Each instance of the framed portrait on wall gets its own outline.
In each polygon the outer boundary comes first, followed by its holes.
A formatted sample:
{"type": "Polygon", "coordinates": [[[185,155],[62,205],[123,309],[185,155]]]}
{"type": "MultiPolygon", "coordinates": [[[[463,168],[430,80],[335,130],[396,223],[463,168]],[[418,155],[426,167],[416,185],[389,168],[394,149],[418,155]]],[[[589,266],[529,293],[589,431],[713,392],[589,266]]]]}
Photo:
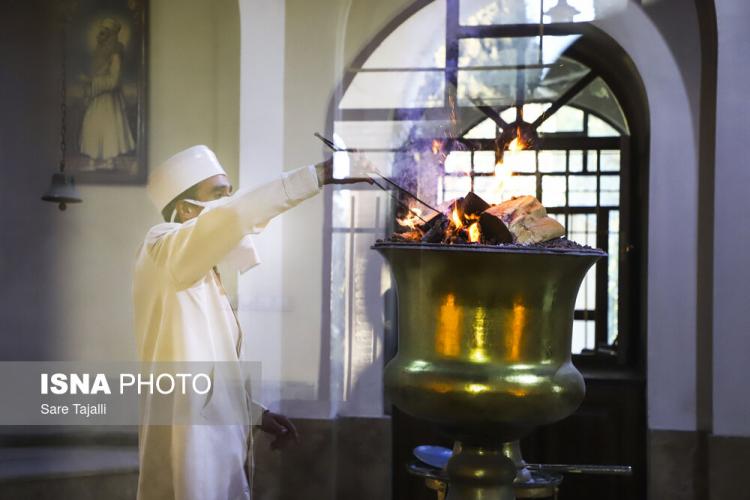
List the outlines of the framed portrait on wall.
{"type": "Polygon", "coordinates": [[[147,23],[147,0],[66,0],[68,13],[64,46],[66,74],[66,166],[79,183],[100,184],[143,184],[147,177],[146,155],[147,149],[146,133],[147,23]]]}

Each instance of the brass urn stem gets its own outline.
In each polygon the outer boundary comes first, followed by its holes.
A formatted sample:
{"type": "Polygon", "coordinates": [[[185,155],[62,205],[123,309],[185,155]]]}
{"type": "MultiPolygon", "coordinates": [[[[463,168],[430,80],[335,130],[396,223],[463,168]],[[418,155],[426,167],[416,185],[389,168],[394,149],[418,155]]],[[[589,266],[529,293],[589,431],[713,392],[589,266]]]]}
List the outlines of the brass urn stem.
{"type": "Polygon", "coordinates": [[[458,441],[454,446],[454,452],[445,469],[449,479],[446,500],[516,500],[513,484],[517,472],[516,467],[512,460],[505,456],[501,449],[470,446],[464,446],[458,441]]]}

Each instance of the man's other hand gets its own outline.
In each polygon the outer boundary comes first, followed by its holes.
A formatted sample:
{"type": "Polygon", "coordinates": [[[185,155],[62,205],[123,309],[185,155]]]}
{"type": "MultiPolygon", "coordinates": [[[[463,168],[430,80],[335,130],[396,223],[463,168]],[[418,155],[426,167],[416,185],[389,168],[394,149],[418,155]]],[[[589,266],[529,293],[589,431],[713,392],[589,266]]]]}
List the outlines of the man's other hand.
{"type": "Polygon", "coordinates": [[[262,431],[274,436],[274,440],[272,441],[270,446],[272,450],[283,449],[292,441],[299,443],[299,436],[295,427],[292,423],[286,416],[274,413],[270,411],[265,411],[262,416],[262,421],[260,427],[262,431]]]}

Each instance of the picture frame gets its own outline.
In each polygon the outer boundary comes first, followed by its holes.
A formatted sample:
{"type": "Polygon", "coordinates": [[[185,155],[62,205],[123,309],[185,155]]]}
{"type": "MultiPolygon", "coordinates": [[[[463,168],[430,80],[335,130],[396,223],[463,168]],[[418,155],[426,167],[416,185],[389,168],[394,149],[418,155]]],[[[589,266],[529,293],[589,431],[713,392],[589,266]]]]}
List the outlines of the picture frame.
{"type": "Polygon", "coordinates": [[[145,184],[147,177],[147,131],[146,127],[147,107],[147,22],[148,0],[63,0],[68,2],[64,49],[65,81],[65,115],[66,167],[79,184],[145,184]]]}

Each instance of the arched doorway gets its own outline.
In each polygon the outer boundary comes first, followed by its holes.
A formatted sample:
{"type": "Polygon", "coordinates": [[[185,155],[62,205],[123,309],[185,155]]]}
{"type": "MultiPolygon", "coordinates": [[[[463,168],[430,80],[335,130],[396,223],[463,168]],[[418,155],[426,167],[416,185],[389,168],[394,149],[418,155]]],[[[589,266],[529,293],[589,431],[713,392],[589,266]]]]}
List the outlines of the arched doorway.
{"type": "MultiPolygon", "coordinates": [[[[649,126],[647,103],[640,78],[623,50],[599,30],[581,23],[545,23],[544,43],[535,44],[539,24],[500,24],[491,2],[438,1],[418,2],[384,30],[355,61],[336,101],[332,129],[348,146],[366,151],[384,173],[398,178],[435,205],[472,190],[492,202],[518,194],[534,194],[565,224],[572,239],[609,250],[610,257],[595,268],[587,278],[576,305],[573,349],[575,362],[587,378],[589,396],[579,412],[564,423],[541,430],[526,443],[528,458],[539,461],[577,463],[627,463],[637,468],[634,479],[574,479],[567,482],[563,498],[635,498],[645,491],[645,338],[642,267],[646,238],[646,207],[649,126]],[[541,137],[534,149],[510,153],[502,165],[512,167],[512,175],[497,167],[496,140],[503,129],[519,118],[536,125],[541,137]],[[469,16],[460,7],[474,3],[483,5],[469,16]],[[418,40],[417,47],[409,47],[408,40],[418,40]]],[[[387,277],[378,282],[379,290],[370,290],[368,276],[380,276],[380,271],[362,263],[371,243],[390,232],[397,213],[385,194],[367,187],[334,191],[328,204],[331,238],[330,291],[331,331],[337,342],[330,351],[341,360],[341,399],[355,398],[359,367],[371,362],[377,336],[360,305],[362,296],[387,290],[387,277]]],[[[394,498],[419,498],[427,493],[421,484],[405,475],[402,463],[410,458],[412,446],[440,440],[421,423],[394,412],[394,498]]],[[[393,318],[385,317],[385,350],[387,359],[392,332],[393,318]]]]}

